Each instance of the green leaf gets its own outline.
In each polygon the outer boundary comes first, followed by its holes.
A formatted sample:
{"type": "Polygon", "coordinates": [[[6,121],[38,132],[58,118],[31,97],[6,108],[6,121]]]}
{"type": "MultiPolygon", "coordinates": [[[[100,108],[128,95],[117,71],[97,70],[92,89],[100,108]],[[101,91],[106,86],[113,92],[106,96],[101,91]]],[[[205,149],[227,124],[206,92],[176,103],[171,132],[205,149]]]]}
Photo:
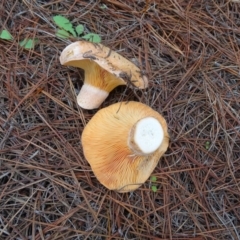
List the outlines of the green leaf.
{"type": "Polygon", "coordinates": [[[58,29],[56,33],[56,36],[60,38],[65,39],[69,38],[70,34],[66,31],[62,29],[58,29]]]}
{"type": "Polygon", "coordinates": [[[154,184],[151,188],[153,192],[157,192],[157,188],[154,184]]]}
{"type": "Polygon", "coordinates": [[[66,31],[70,32],[74,37],[77,37],[72,25],[72,23],[66,18],[60,15],[57,15],[53,17],[53,19],[56,25],[61,28],[65,30],[66,31]]]}
{"type": "Polygon", "coordinates": [[[20,42],[20,46],[25,48],[26,49],[33,49],[36,43],[37,43],[37,39],[25,39],[20,42]]]}
{"type": "Polygon", "coordinates": [[[75,32],[76,31],[78,36],[82,34],[84,30],[84,26],[81,24],[80,24],[75,28],[75,32]]]}
{"type": "Polygon", "coordinates": [[[157,181],[157,177],[155,176],[151,176],[150,180],[152,181],[150,182],[156,182],[157,181]]]}
{"type": "Polygon", "coordinates": [[[0,38],[6,40],[12,40],[13,38],[11,34],[6,30],[2,30],[1,35],[0,33],[0,38]]]}
{"type": "Polygon", "coordinates": [[[89,34],[84,35],[82,38],[88,41],[95,43],[100,43],[101,41],[101,37],[97,34],[93,33],[89,33],[89,34]]]}

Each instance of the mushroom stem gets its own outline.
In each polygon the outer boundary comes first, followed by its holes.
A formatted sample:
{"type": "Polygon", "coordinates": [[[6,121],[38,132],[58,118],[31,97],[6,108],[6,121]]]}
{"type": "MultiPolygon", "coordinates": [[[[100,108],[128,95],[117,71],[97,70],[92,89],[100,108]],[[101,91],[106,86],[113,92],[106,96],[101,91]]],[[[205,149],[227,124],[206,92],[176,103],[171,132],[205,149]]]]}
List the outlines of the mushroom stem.
{"type": "Polygon", "coordinates": [[[141,118],[130,130],[129,140],[128,144],[130,148],[135,154],[140,156],[142,155],[146,155],[150,154],[154,152],[158,149],[162,142],[164,138],[164,132],[162,127],[160,123],[156,118],[152,117],[141,118]]]}
{"type": "Polygon", "coordinates": [[[110,91],[111,91],[116,87],[120,85],[126,85],[126,83],[112,74],[102,68],[97,64],[94,62],[89,61],[91,60],[84,60],[83,62],[82,60],[80,67],[84,66],[84,64],[89,66],[90,67],[85,67],[85,79],[84,84],[77,97],[77,101],[80,107],[84,108],[85,109],[93,109],[98,108],[101,104],[108,96],[110,91]]]}
{"type": "Polygon", "coordinates": [[[99,107],[104,100],[108,97],[109,93],[109,92],[88,84],[84,84],[81,89],[77,97],[77,102],[79,106],[85,109],[94,109],[99,107]]]}

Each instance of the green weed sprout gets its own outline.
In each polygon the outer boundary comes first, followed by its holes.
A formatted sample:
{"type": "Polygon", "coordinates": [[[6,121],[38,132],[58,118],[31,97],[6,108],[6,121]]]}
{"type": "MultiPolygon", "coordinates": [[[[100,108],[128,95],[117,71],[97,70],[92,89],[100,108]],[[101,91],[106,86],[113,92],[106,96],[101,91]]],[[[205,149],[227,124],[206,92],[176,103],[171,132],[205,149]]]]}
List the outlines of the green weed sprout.
{"type": "Polygon", "coordinates": [[[20,46],[24,48],[29,50],[34,48],[35,44],[39,41],[36,39],[28,39],[26,38],[20,42],[20,46]]]}
{"type": "Polygon", "coordinates": [[[56,36],[63,39],[67,39],[72,36],[73,37],[78,38],[76,37],[81,37],[81,38],[94,43],[99,43],[101,42],[101,38],[98,34],[92,33],[90,33],[83,35],[84,33],[84,26],[81,24],[78,25],[74,28],[72,23],[66,18],[65,17],[60,15],[57,15],[53,17],[54,24],[55,23],[60,29],[57,30],[56,35],[56,36]],[[81,36],[82,35],[84,36],[81,36]]]}
{"type": "Polygon", "coordinates": [[[157,177],[155,176],[151,176],[150,181],[151,179],[152,186],[151,184],[151,189],[153,192],[157,192],[157,187],[155,183],[157,181],[157,177]]]}
{"type": "Polygon", "coordinates": [[[210,143],[211,142],[207,141],[206,140],[205,145],[206,150],[208,150],[210,147],[210,143]]]}

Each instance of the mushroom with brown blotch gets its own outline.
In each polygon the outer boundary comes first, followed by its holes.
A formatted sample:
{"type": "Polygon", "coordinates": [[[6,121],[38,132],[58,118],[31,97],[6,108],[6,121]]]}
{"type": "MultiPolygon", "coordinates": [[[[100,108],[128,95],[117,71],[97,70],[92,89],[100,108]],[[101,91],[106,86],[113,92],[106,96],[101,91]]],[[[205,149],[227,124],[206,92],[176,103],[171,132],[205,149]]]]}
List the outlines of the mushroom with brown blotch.
{"type": "Polygon", "coordinates": [[[85,41],[77,41],[67,46],[62,52],[60,56],[60,63],[63,65],[77,67],[83,69],[85,76],[84,83],[77,97],[77,102],[79,106],[85,109],[91,109],[98,108],[101,104],[108,96],[110,91],[111,91],[116,87],[120,85],[129,85],[138,88],[143,89],[148,86],[148,80],[146,76],[142,74],[139,68],[131,62],[119,54],[113,51],[109,48],[98,43],[93,43],[85,41]]]}
{"type": "Polygon", "coordinates": [[[147,180],[152,172],[155,168],[160,158],[168,148],[169,138],[166,121],[159,113],[148,106],[138,102],[131,101],[129,102],[120,102],[99,110],[87,124],[83,131],[81,138],[84,156],[89,163],[97,179],[106,187],[111,190],[115,190],[119,192],[128,192],[136,189],[147,180]]]}

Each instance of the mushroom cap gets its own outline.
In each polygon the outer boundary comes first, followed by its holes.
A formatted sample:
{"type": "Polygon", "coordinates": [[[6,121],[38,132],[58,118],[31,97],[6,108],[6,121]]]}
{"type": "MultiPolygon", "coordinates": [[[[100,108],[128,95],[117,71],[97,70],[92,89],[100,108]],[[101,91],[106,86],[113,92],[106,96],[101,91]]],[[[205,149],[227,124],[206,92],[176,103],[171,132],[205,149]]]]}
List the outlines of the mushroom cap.
{"type": "Polygon", "coordinates": [[[132,101],[128,102],[122,102],[111,105],[98,111],[88,123],[84,129],[81,138],[84,154],[92,169],[97,179],[106,187],[111,190],[115,190],[119,192],[125,192],[132,191],[136,189],[147,180],[159,161],[160,157],[164,154],[168,147],[169,141],[169,136],[167,130],[167,125],[165,119],[156,111],[144,104],[137,102],[132,101]],[[141,120],[149,117],[158,121],[162,128],[163,136],[161,139],[161,144],[154,147],[154,152],[133,151],[130,140],[139,134],[132,134],[133,130],[136,126],[136,123],[141,122],[141,120]]]}
{"type": "Polygon", "coordinates": [[[62,65],[78,67],[84,69],[86,69],[90,64],[94,62],[114,76],[122,80],[124,84],[128,84],[137,87],[141,89],[148,87],[148,81],[147,77],[143,74],[139,68],[131,62],[119,54],[113,51],[109,48],[99,43],[93,43],[86,41],[77,41],[67,46],[62,52],[60,56],[60,62],[62,65]]]}

